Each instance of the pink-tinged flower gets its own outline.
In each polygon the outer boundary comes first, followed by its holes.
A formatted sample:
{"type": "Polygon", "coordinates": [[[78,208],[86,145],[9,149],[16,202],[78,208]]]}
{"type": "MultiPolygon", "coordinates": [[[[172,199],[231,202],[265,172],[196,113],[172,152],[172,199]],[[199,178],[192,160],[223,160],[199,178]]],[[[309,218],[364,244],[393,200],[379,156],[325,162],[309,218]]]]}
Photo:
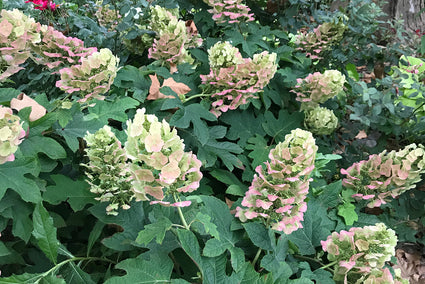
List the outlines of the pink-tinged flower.
{"type": "Polygon", "coordinates": [[[22,138],[25,136],[25,132],[22,127],[22,124],[19,117],[14,115],[12,109],[0,105],[0,164],[3,164],[9,161],[13,161],[15,159],[14,154],[18,149],[18,145],[22,142],[22,138]]]}
{"type": "Polygon", "coordinates": [[[164,201],[150,201],[149,205],[150,203],[151,205],[155,204],[159,204],[166,207],[187,207],[191,205],[191,201],[184,201],[172,203],[164,201]]]}
{"type": "Polygon", "coordinates": [[[56,86],[68,93],[79,92],[84,96],[79,102],[83,103],[93,99],[103,100],[104,98],[103,94],[108,91],[113,82],[118,70],[117,66],[119,61],[118,57],[114,56],[109,49],[104,48],[97,52],[92,53],[90,56],[81,59],[81,64],[75,65],[68,68],[63,68],[59,70],[62,79],[56,82],[56,86]]]}
{"type": "Polygon", "coordinates": [[[397,243],[397,238],[394,231],[388,228],[382,223],[379,223],[374,226],[356,227],[351,228],[348,232],[343,230],[339,232],[334,232],[328,237],[326,241],[321,241],[322,249],[328,253],[328,260],[332,262],[336,261],[334,276],[334,280],[346,283],[361,283],[371,275],[377,275],[376,273],[382,269],[386,261],[389,261],[395,253],[395,247],[397,243]]]}
{"type": "Polygon", "coordinates": [[[321,59],[323,55],[320,53],[327,51],[331,49],[332,45],[338,44],[341,40],[344,32],[348,27],[343,23],[342,19],[339,19],[338,22],[330,22],[324,23],[320,25],[312,31],[308,32],[304,30],[298,32],[294,37],[292,41],[299,46],[298,49],[306,53],[306,55],[312,59],[321,59]]]}
{"type": "Polygon", "coordinates": [[[425,147],[421,145],[411,144],[401,150],[388,152],[384,151],[379,154],[370,155],[368,160],[365,160],[355,163],[347,169],[341,169],[341,174],[346,176],[343,180],[343,186],[355,190],[357,193],[352,196],[358,200],[368,200],[369,202],[367,206],[371,208],[377,207],[390,201],[409,189],[414,188],[416,183],[421,181],[420,175],[425,172],[425,147]]]}
{"type": "Polygon", "coordinates": [[[255,169],[256,173],[252,183],[240,204],[246,208],[236,207],[236,215],[242,222],[256,218],[261,218],[270,219],[271,223],[271,228],[289,234],[302,227],[303,216],[307,209],[307,205],[305,199],[308,192],[309,182],[309,175],[314,167],[314,162],[317,149],[314,138],[310,132],[299,129],[295,129],[285,137],[285,141],[278,144],[275,148],[270,151],[269,157],[270,161],[266,162],[266,171],[260,165],[255,169]]]}
{"type": "Polygon", "coordinates": [[[242,3],[242,0],[204,0],[205,3],[213,8],[207,11],[214,15],[212,17],[218,24],[246,22],[253,21],[255,20],[253,16],[254,14],[250,13],[250,8],[242,3]]]}
{"type": "Polygon", "coordinates": [[[209,74],[200,76],[205,89],[204,93],[210,93],[213,100],[211,112],[218,116],[223,112],[236,109],[241,105],[247,104],[249,99],[259,97],[255,94],[260,92],[269,82],[273,77],[277,69],[276,58],[276,53],[263,52],[259,54],[255,54],[252,59],[242,58],[237,48],[233,47],[228,43],[224,43],[218,42],[208,50],[211,69],[209,74]]]}
{"type": "Polygon", "coordinates": [[[48,10],[55,11],[57,7],[57,5],[53,2],[50,0],[27,0],[29,1],[25,1],[25,3],[33,3],[34,5],[34,9],[37,9],[42,11],[44,10],[48,10]]]}

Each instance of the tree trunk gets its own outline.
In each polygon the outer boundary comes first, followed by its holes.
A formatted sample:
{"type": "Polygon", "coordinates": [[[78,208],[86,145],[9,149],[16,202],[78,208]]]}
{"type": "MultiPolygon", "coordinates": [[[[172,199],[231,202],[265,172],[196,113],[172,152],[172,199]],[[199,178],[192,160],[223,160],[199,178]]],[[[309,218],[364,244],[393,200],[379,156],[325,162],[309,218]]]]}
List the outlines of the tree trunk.
{"type": "Polygon", "coordinates": [[[421,12],[421,10],[425,8],[425,0],[389,0],[389,4],[388,6],[389,10],[388,12],[390,16],[396,19],[403,19],[404,21],[405,27],[407,31],[412,32],[419,30],[422,32],[425,32],[425,10],[421,12]]]}

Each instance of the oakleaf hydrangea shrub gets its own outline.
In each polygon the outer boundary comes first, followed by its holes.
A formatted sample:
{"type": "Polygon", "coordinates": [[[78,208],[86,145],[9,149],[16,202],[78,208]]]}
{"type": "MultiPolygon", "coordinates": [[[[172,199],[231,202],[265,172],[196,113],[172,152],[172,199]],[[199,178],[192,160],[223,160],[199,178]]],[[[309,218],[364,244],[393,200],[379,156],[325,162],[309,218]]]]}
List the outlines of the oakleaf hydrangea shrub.
{"type": "Polygon", "coordinates": [[[11,76],[24,68],[19,65],[23,64],[31,55],[31,47],[41,41],[40,31],[43,27],[32,18],[27,16],[17,9],[11,11],[7,10],[2,10],[0,14],[0,82],[11,76]]]}
{"type": "Polygon", "coordinates": [[[25,136],[25,132],[22,127],[19,116],[13,115],[12,109],[0,105],[0,164],[3,164],[9,161],[13,161],[15,158],[14,153],[18,150],[18,145],[22,142],[22,138],[25,136]]]}
{"type": "Polygon", "coordinates": [[[91,54],[91,55],[85,58],[81,58],[81,64],[74,65],[68,68],[63,68],[59,70],[62,79],[56,82],[56,86],[68,93],[78,92],[85,97],[79,100],[79,102],[85,102],[94,99],[104,100],[103,94],[109,90],[117,73],[119,58],[113,55],[109,49],[105,48],[91,54]]]}
{"type": "Polygon", "coordinates": [[[306,55],[312,59],[321,59],[321,53],[325,51],[330,50],[333,45],[338,44],[342,40],[344,32],[347,28],[347,27],[340,18],[337,22],[327,22],[320,25],[312,31],[308,32],[306,31],[298,32],[294,37],[293,42],[299,46],[298,49],[306,53],[306,55]]]}
{"type": "Polygon", "coordinates": [[[202,0],[207,4],[213,8],[208,10],[213,16],[211,17],[219,24],[223,24],[227,23],[231,24],[234,23],[247,22],[254,21],[254,14],[250,14],[250,8],[241,2],[243,0],[202,0]]]}
{"type": "Polygon", "coordinates": [[[180,193],[189,193],[195,191],[199,186],[202,175],[200,169],[202,164],[192,152],[185,152],[183,142],[177,134],[176,129],[171,129],[166,121],[159,122],[156,116],[145,114],[145,109],[139,109],[133,120],[127,121],[127,139],[124,148],[107,126],[93,134],[87,134],[85,138],[88,146],[87,155],[91,161],[85,166],[92,172],[87,173],[91,186],[91,191],[101,195],[98,200],[111,202],[107,209],[108,214],[117,214],[116,210],[120,206],[125,209],[129,208],[129,202],[133,199],[140,201],[151,200],[152,204],[158,203],[171,206],[190,206],[190,201],[177,202],[180,193]],[[167,199],[171,198],[175,198],[176,202],[171,204],[167,199]]]}
{"type": "Polygon", "coordinates": [[[314,164],[316,153],[318,148],[315,144],[315,140],[310,132],[299,129],[294,129],[290,134],[286,135],[285,140],[272,149],[269,154],[270,161],[264,163],[265,169],[260,165],[255,169],[256,173],[252,182],[241,203],[245,208],[237,207],[236,212],[236,216],[243,222],[253,219],[264,219],[265,223],[271,225],[272,229],[289,234],[302,227],[303,216],[307,209],[306,196],[309,190],[310,175],[314,168],[314,164]]]}
{"type": "Polygon", "coordinates": [[[353,196],[355,199],[368,201],[367,206],[371,208],[377,207],[390,201],[404,192],[415,187],[416,183],[421,182],[421,174],[425,173],[425,147],[422,145],[411,144],[400,150],[388,152],[384,151],[379,154],[370,155],[368,160],[365,160],[355,163],[347,169],[341,169],[341,173],[346,176],[343,180],[343,186],[352,189],[357,192],[353,196]]]}
{"type": "Polygon", "coordinates": [[[323,250],[328,253],[327,257],[330,262],[336,262],[334,270],[334,280],[338,283],[365,283],[366,279],[371,283],[395,283],[393,282],[372,282],[372,280],[377,278],[394,280],[387,271],[383,269],[385,262],[390,260],[395,253],[395,247],[397,244],[397,238],[394,231],[387,228],[384,223],[379,223],[374,226],[354,227],[347,231],[334,232],[328,237],[326,241],[321,241],[323,250]]]}
{"type": "Polygon", "coordinates": [[[338,125],[338,119],[333,112],[333,111],[323,107],[318,106],[314,108],[306,111],[305,112],[305,118],[304,123],[308,130],[314,134],[321,135],[328,135],[334,132],[338,125]]]}
{"type": "Polygon", "coordinates": [[[130,173],[127,166],[127,156],[121,144],[109,126],[105,126],[93,134],[88,133],[84,138],[87,144],[86,154],[89,159],[88,164],[83,164],[88,170],[86,174],[88,178],[88,182],[91,187],[90,191],[99,195],[96,199],[102,202],[110,202],[106,209],[107,213],[111,215],[118,215],[117,208],[129,209],[129,204],[133,197],[133,193],[131,190],[131,180],[130,173]]]}
{"type": "Polygon", "coordinates": [[[211,111],[217,116],[226,111],[235,109],[242,105],[247,104],[249,98],[257,99],[256,93],[260,92],[269,82],[274,76],[277,69],[276,58],[276,54],[265,51],[259,54],[255,54],[252,58],[242,58],[238,49],[227,42],[218,42],[208,50],[211,69],[209,75],[201,75],[202,83],[205,88],[204,92],[210,94],[213,101],[211,111]]]}

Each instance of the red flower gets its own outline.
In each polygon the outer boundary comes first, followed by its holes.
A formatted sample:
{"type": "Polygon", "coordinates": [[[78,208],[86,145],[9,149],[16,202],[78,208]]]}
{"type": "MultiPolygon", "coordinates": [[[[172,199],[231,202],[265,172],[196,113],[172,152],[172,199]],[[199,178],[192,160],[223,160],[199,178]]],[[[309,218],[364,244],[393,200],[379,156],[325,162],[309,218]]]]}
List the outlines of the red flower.
{"type": "Polygon", "coordinates": [[[54,11],[56,8],[56,4],[54,3],[50,0],[28,0],[24,2],[27,3],[33,3],[34,5],[34,9],[43,10],[50,9],[48,10],[54,11]]]}

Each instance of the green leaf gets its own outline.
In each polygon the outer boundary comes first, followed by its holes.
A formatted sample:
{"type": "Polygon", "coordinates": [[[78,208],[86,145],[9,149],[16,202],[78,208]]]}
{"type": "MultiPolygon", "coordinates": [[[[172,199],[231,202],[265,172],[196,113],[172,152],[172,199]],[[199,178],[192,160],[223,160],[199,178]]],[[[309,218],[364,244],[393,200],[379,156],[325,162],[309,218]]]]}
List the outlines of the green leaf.
{"type": "Polygon", "coordinates": [[[0,241],[0,257],[10,255],[12,252],[5,246],[3,242],[0,241]]]}
{"type": "Polygon", "coordinates": [[[10,104],[10,101],[14,98],[16,98],[19,94],[23,93],[22,92],[16,89],[10,88],[0,88],[0,103],[1,105],[10,104]]]}
{"type": "Polygon", "coordinates": [[[113,277],[104,282],[106,284],[117,284],[130,283],[134,284],[151,283],[168,283],[171,277],[173,267],[173,263],[170,258],[166,255],[160,255],[150,254],[150,259],[143,259],[143,254],[137,258],[129,258],[117,264],[115,267],[126,271],[126,275],[121,277],[113,277]]]}
{"type": "Polygon", "coordinates": [[[15,161],[5,163],[0,165],[0,199],[4,195],[7,189],[9,188],[13,190],[19,194],[24,201],[35,203],[39,202],[42,200],[39,188],[34,180],[27,177],[26,178],[26,174],[31,174],[37,177],[40,171],[40,167],[36,159],[32,158],[23,157],[15,158],[15,161]]]}
{"type": "Polygon", "coordinates": [[[87,256],[90,256],[90,253],[93,246],[100,236],[104,227],[105,227],[105,224],[99,221],[97,221],[95,225],[91,231],[89,237],[88,236],[87,252],[87,256]]]}
{"type": "Polygon", "coordinates": [[[220,120],[229,125],[231,125],[226,135],[227,138],[231,140],[235,140],[239,139],[237,144],[243,147],[246,145],[247,140],[251,137],[255,135],[264,136],[265,134],[261,124],[264,119],[262,115],[258,117],[254,115],[253,111],[248,109],[249,110],[238,110],[226,112],[221,115],[220,120]]]}
{"type": "Polygon", "coordinates": [[[196,215],[195,220],[203,224],[205,229],[206,233],[208,233],[212,236],[218,239],[220,239],[219,233],[217,230],[217,226],[213,223],[211,221],[211,217],[208,215],[201,212],[198,212],[196,215]]]}
{"type": "Polygon", "coordinates": [[[306,262],[301,262],[298,267],[303,269],[300,277],[304,277],[308,279],[315,280],[317,284],[318,283],[323,284],[334,284],[335,282],[332,278],[334,277],[333,276],[330,272],[320,268],[313,271],[311,271],[310,265],[306,262]]]}
{"type": "MultiPolygon", "coordinates": [[[[64,279],[60,278],[55,275],[50,274],[42,278],[40,282],[37,283],[44,284],[69,284],[70,282],[66,283],[64,279]]],[[[87,283],[86,281],[85,283],[87,283]]]]}
{"type": "Polygon", "coordinates": [[[126,111],[129,109],[133,109],[140,105],[138,101],[129,97],[119,97],[114,101],[97,101],[95,105],[89,109],[90,114],[86,118],[89,120],[94,119],[105,125],[108,124],[108,119],[113,119],[118,121],[125,122],[128,118],[126,111]]]}
{"type": "Polygon", "coordinates": [[[304,220],[302,223],[303,227],[295,231],[288,235],[288,239],[297,245],[301,254],[304,255],[312,255],[316,253],[315,247],[320,246],[320,241],[326,239],[328,235],[330,235],[335,226],[333,221],[331,221],[327,215],[327,212],[325,208],[321,207],[319,202],[311,198],[307,205],[308,207],[307,211],[304,215],[304,220]]]}
{"type": "Polygon", "coordinates": [[[96,218],[106,224],[114,224],[114,226],[118,226],[120,230],[111,236],[102,240],[103,245],[114,250],[121,251],[129,251],[141,246],[135,242],[140,229],[144,227],[145,215],[142,202],[133,202],[128,210],[119,209],[119,214],[116,216],[106,215],[106,206],[109,204],[101,203],[93,206],[88,209],[96,218]]]}
{"type": "Polygon", "coordinates": [[[64,148],[55,140],[51,138],[47,137],[39,136],[32,136],[24,139],[20,146],[19,146],[23,154],[23,155],[33,157],[37,155],[37,153],[42,153],[46,154],[49,158],[54,159],[61,159],[66,158],[66,152],[64,148]]]}
{"type": "Polygon", "coordinates": [[[42,203],[38,203],[35,207],[33,215],[33,220],[34,228],[33,235],[37,240],[40,248],[51,261],[55,264],[57,263],[57,257],[59,245],[56,235],[56,229],[53,224],[53,220],[50,216],[46,209],[43,207],[42,203]]]}
{"type": "Polygon", "coordinates": [[[252,137],[248,139],[248,143],[246,147],[246,149],[251,150],[253,150],[247,155],[254,160],[251,163],[252,168],[255,169],[257,166],[262,164],[268,160],[268,156],[270,152],[271,148],[271,147],[267,145],[267,142],[263,136],[257,135],[254,137],[252,137]]]}
{"type": "Polygon", "coordinates": [[[241,248],[237,247],[230,247],[229,250],[231,257],[231,264],[235,272],[236,272],[240,271],[245,263],[245,254],[243,250],[241,248]]]}
{"type": "Polygon", "coordinates": [[[149,79],[145,76],[153,71],[143,71],[135,67],[130,65],[126,65],[118,71],[115,79],[113,85],[123,89],[127,89],[133,93],[133,97],[143,103],[147,96],[151,83],[149,79]]]}
{"type": "Polygon", "coordinates": [[[230,185],[226,190],[226,192],[224,193],[236,196],[245,196],[245,192],[247,192],[240,187],[241,186],[235,185],[230,185]]]}
{"type": "Polygon", "coordinates": [[[171,229],[172,225],[172,222],[167,218],[162,216],[152,224],[145,225],[144,229],[141,231],[139,233],[136,240],[137,243],[146,245],[149,244],[155,237],[157,244],[161,244],[164,239],[165,235],[166,232],[171,229]]]}
{"type": "Polygon", "coordinates": [[[217,120],[215,116],[200,104],[192,104],[178,110],[173,116],[170,121],[170,125],[185,129],[189,127],[192,122],[194,134],[202,145],[204,145],[208,142],[209,138],[209,133],[207,123],[203,120],[213,121],[217,120]]]}
{"type": "Polygon", "coordinates": [[[352,203],[346,202],[343,204],[338,206],[338,215],[344,218],[345,224],[348,225],[352,225],[355,223],[354,222],[358,220],[358,216],[356,212],[355,211],[356,207],[352,203]]]}
{"type": "Polygon", "coordinates": [[[295,112],[291,114],[287,111],[282,109],[281,111],[280,109],[277,120],[273,115],[272,112],[267,112],[265,115],[265,121],[262,125],[264,130],[269,136],[273,137],[276,142],[280,142],[284,141],[286,134],[290,133],[294,129],[302,127],[302,122],[304,118],[303,113],[299,112],[295,112]]]}
{"type": "Polygon", "coordinates": [[[81,138],[85,136],[87,132],[92,133],[96,132],[99,129],[105,125],[96,119],[88,120],[83,114],[79,112],[73,118],[65,127],[61,127],[58,123],[55,127],[55,133],[61,136],[63,136],[70,149],[74,152],[79,149],[79,142],[78,138],[81,138]]]}
{"type": "Polygon", "coordinates": [[[74,212],[82,210],[87,204],[93,204],[97,203],[95,199],[96,194],[90,192],[90,186],[86,181],[78,180],[75,181],[68,177],[63,175],[50,175],[51,179],[55,182],[55,185],[47,186],[44,194],[43,195],[43,199],[51,204],[56,205],[62,202],[67,201],[70,205],[74,212]]]}
{"type": "Polygon", "coordinates": [[[240,191],[243,192],[243,196],[246,190],[247,191],[248,190],[248,186],[247,186],[243,183],[232,173],[228,171],[220,169],[216,169],[212,171],[211,170],[210,174],[219,181],[225,184],[239,187],[240,191]]]}
{"type": "Polygon", "coordinates": [[[292,271],[290,267],[286,262],[282,261],[278,261],[272,254],[268,254],[263,257],[261,261],[261,267],[262,267],[266,269],[272,273],[273,280],[275,281],[279,280],[280,281],[276,283],[286,283],[286,282],[292,274],[292,271]]]}
{"type": "Polygon", "coordinates": [[[227,248],[228,247],[226,243],[221,242],[219,239],[213,238],[207,241],[203,250],[203,255],[209,257],[215,257],[220,255],[225,252],[225,251],[227,248]]]}
{"type": "Polygon", "coordinates": [[[95,282],[94,282],[89,274],[85,272],[73,262],[69,262],[67,266],[63,271],[63,275],[66,281],[66,284],[82,284],[80,283],[89,284],[95,284],[95,282]]]}
{"type": "Polygon", "coordinates": [[[255,246],[265,250],[270,251],[273,249],[272,246],[272,241],[269,236],[268,232],[264,225],[262,223],[254,222],[247,222],[249,223],[244,223],[243,226],[248,234],[249,237],[255,246]]]}
{"type": "Polygon", "coordinates": [[[41,278],[42,274],[35,274],[23,273],[25,274],[17,275],[13,275],[8,277],[4,277],[0,278],[0,284],[5,284],[9,283],[18,284],[32,284],[34,283],[41,278]]]}
{"type": "Polygon", "coordinates": [[[328,208],[328,207],[332,208],[336,207],[339,203],[340,198],[339,195],[342,189],[342,180],[339,180],[323,187],[324,188],[322,193],[317,199],[323,208],[328,208]]]}
{"type": "Polygon", "coordinates": [[[350,63],[346,65],[346,69],[349,76],[350,77],[354,80],[357,81],[359,81],[359,77],[360,78],[355,65],[352,63],[350,63]]]}

